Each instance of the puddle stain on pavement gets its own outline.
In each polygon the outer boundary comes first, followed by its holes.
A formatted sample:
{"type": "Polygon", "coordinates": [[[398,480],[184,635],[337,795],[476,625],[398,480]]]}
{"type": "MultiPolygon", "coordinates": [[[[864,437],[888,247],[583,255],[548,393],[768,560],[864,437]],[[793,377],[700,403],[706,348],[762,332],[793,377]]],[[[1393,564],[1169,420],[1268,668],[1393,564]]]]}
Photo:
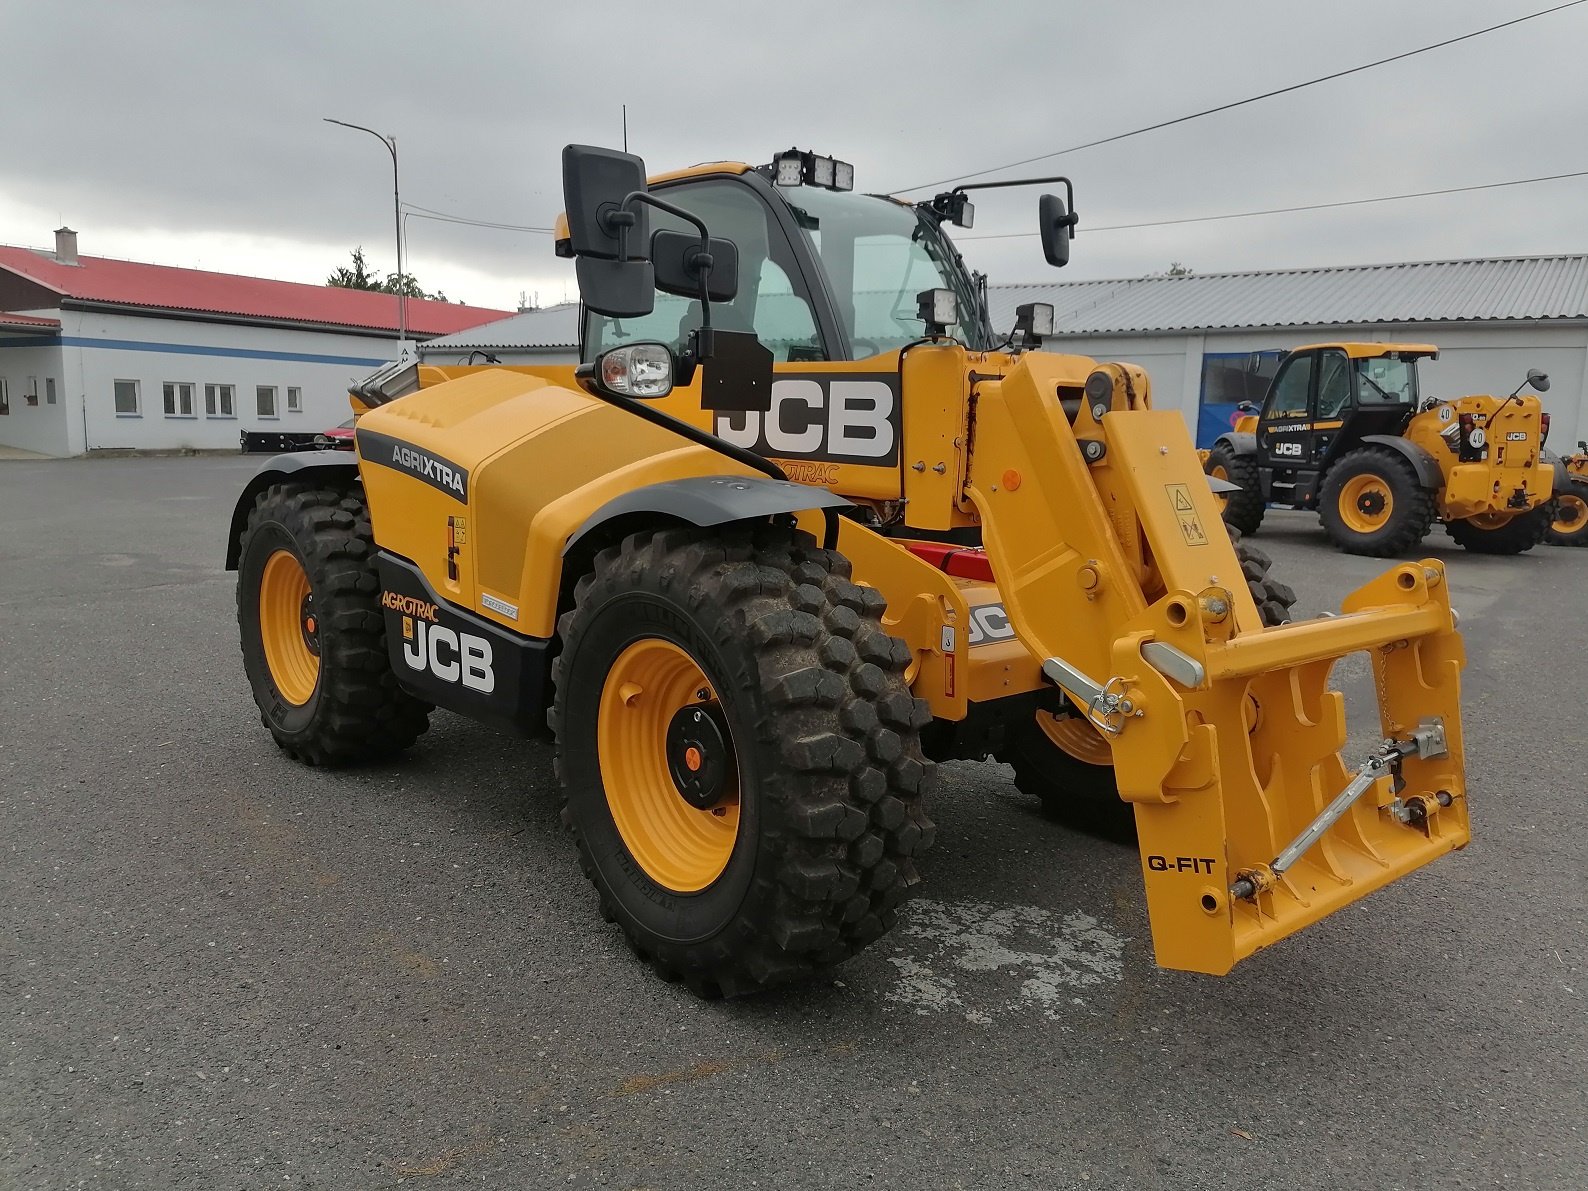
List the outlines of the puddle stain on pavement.
{"type": "Polygon", "coordinates": [[[888,958],[900,977],[887,999],[909,1006],[919,1015],[954,1012],[977,1024],[989,1024],[995,1016],[1036,1009],[1057,1021],[1068,1007],[1079,1002],[1078,991],[1121,979],[1126,938],[1104,927],[1097,919],[1079,910],[1059,914],[1033,906],[1001,906],[972,902],[952,903],[920,898],[911,902],[895,932],[898,953],[888,958]]]}

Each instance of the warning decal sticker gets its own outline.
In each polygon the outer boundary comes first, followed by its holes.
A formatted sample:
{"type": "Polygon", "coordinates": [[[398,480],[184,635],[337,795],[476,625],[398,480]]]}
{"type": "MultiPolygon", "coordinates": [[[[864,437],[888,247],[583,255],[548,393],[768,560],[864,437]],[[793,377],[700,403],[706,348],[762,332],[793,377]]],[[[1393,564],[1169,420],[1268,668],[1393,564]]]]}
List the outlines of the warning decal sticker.
{"type": "Polygon", "coordinates": [[[1208,545],[1209,539],[1204,531],[1192,500],[1189,485],[1176,483],[1165,486],[1180,529],[1188,545],[1193,546],[1208,545]]]}

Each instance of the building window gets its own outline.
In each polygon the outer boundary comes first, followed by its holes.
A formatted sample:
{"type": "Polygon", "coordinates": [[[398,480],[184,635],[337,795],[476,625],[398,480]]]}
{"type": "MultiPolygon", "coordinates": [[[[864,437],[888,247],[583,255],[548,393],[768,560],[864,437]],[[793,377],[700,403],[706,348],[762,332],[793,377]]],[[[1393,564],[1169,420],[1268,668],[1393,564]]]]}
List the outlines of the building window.
{"type": "Polygon", "coordinates": [[[165,417],[173,417],[190,418],[195,416],[194,401],[194,384],[187,382],[164,382],[163,387],[163,397],[165,417]]]}
{"type": "Polygon", "coordinates": [[[205,409],[207,417],[232,418],[236,417],[235,404],[235,386],[227,384],[205,384],[205,409]]]}
{"type": "Polygon", "coordinates": [[[57,403],[56,379],[52,377],[48,377],[45,382],[46,388],[46,405],[53,405],[57,403]]]}
{"type": "Polygon", "coordinates": [[[257,413],[260,418],[274,419],[278,417],[277,402],[277,389],[273,386],[256,386],[256,397],[257,413]]]}
{"type": "Polygon", "coordinates": [[[37,407],[39,403],[38,380],[37,376],[28,376],[27,385],[24,395],[25,402],[28,406],[37,407]]]}
{"type": "Polygon", "coordinates": [[[287,413],[302,413],[302,402],[301,387],[288,387],[286,401],[287,413]]]}
{"type": "Polygon", "coordinates": [[[114,409],[117,417],[141,417],[140,387],[138,380],[114,380],[114,409]]]}
{"type": "Polygon", "coordinates": [[[7,382],[4,378],[0,378],[0,416],[7,416],[10,412],[7,382]]]}

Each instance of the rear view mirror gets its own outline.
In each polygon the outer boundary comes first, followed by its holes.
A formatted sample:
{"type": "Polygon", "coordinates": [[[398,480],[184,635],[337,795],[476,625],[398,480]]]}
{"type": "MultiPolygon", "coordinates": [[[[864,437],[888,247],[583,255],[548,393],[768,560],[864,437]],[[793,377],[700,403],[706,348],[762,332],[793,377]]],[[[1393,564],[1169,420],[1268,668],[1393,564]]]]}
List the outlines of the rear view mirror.
{"type": "Polygon", "coordinates": [[[1548,391],[1550,387],[1549,376],[1538,369],[1529,369],[1527,373],[1527,382],[1537,391],[1541,393],[1548,391]]]}
{"type": "Polygon", "coordinates": [[[570,250],[577,259],[576,271],[582,299],[591,310],[612,317],[643,317],[654,308],[653,270],[645,254],[649,251],[649,212],[643,204],[624,204],[630,194],[646,192],[644,162],[637,156],[592,146],[568,145],[563,150],[563,188],[570,250]]]}
{"type": "MultiPolygon", "coordinates": [[[[655,277],[655,288],[663,292],[688,298],[700,298],[700,260],[703,252],[698,234],[661,229],[656,231],[651,241],[650,253],[655,277]]],[[[739,268],[737,249],[732,240],[709,238],[710,269],[707,274],[708,298],[712,303],[732,301],[736,295],[739,268]]]]}
{"type": "Polygon", "coordinates": [[[1049,264],[1056,267],[1062,267],[1068,263],[1071,234],[1077,220],[1075,213],[1067,209],[1065,202],[1058,195],[1046,194],[1039,199],[1039,224],[1044,256],[1049,264]]]}

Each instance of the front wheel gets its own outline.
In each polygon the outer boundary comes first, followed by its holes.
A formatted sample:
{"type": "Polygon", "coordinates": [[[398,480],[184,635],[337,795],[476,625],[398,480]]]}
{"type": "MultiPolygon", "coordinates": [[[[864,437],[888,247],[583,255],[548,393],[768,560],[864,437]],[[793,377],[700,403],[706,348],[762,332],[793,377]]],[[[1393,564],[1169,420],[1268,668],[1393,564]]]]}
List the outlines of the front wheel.
{"type": "Polygon", "coordinates": [[[1513,514],[1498,513],[1484,514],[1447,523],[1446,528],[1450,537],[1469,552],[1494,555],[1515,555],[1531,549],[1544,539],[1556,517],[1554,500],[1525,512],[1513,514]]]}
{"type": "Polygon", "coordinates": [[[1435,516],[1434,494],[1422,486],[1410,462],[1401,454],[1386,447],[1368,446],[1347,453],[1327,472],[1318,501],[1321,523],[1332,542],[1344,552],[1375,557],[1400,556],[1416,547],[1428,533],[1435,516]]]}
{"type": "Polygon", "coordinates": [[[356,491],[278,483],[258,496],[240,543],[237,604],[244,667],[264,723],[284,752],[307,764],[340,764],[387,757],[409,746],[427,728],[430,706],[402,692],[390,667],[370,523],[362,496],[356,491]]]}
{"type": "Polygon", "coordinates": [[[557,738],[564,821],[575,838],[584,872],[597,889],[603,914],[620,925],[634,950],[666,978],[682,980],[701,995],[739,995],[806,975],[854,954],[889,928],[917,875],[914,859],[933,839],[923,804],[935,771],[920,749],[919,730],[931,717],[903,680],[910,649],[881,628],[881,594],[851,582],[848,561],[791,530],[763,527],[722,531],[674,530],[634,535],[600,554],[559,626],[564,650],[555,664],[556,697],[550,721],[557,738]]]}
{"type": "MultiPolygon", "coordinates": [[[[1014,768],[1017,788],[1039,799],[1046,814],[1070,826],[1107,839],[1129,841],[1135,837],[1134,807],[1120,798],[1112,762],[1112,748],[1104,737],[1081,716],[1068,709],[1060,714],[1038,711],[1033,720],[1012,731],[1004,754],[999,757],[1014,768]]],[[[1249,590],[1265,627],[1288,623],[1296,595],[1293,589],[1270,576],[1271,560],[1265,552],[1241,539],[1239,531],[1232,528],[1230,533],[1249,590]]]]}
{"type": "Polygon", "coordinates": [[[1564,489],[1555,495],[1555,514],[1546,534],[1546,540],[1551,544],[1561,546],[1588,546],[1588,479],[1572,478],[1564,489]]]}
{"type": "Polygon", "coordinates": [[[1221,442],[1213,447],[1208,456],[1205,469],[1208,475],[1239,485],[1241,490],[1222,496],[1224,520],[1244,535],[1255,534],[1263,521],[1266,505],[1261,488],[1257,460],[1251,455],[1238,453],[1227,443],[1221,442]]]}

